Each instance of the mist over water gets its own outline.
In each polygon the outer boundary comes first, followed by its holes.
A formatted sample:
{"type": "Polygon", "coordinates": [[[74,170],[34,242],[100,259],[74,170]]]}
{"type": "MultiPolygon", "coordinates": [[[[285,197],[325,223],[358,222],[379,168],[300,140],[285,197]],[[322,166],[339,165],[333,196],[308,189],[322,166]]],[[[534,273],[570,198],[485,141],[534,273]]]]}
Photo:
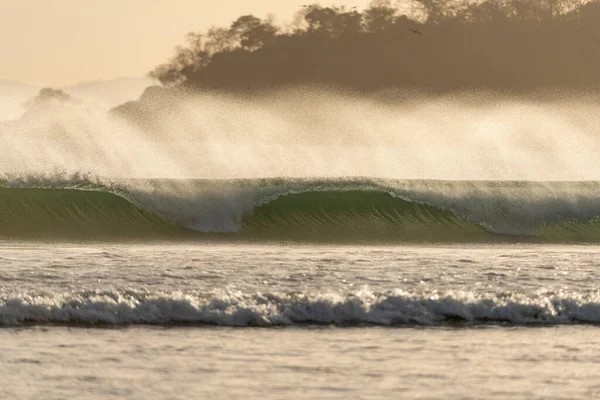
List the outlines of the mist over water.
{"type": "Polygon", "coordinates": [[[1,125],[3,156],[0,162],[0,172],[11,174],[29,174],[54,172],[84,173],[113,178],[190,178],[223,179],[281,177],[369,177],[405,179],[476,180],[592,180],[600,178],[600,168],[596,162],[600,141],[597,134],[600,129],[599,103],[594,98],[555,95],[536,100],[491,93],[458,94],[451,96],[396,96],[402,101],[386,102],[339,92],[296,89],[269,93],[260,97],[248,98],[213,94],[159,98],[140,103],[154,119],[138,125],[115,113],[107,113],[88,104],[48,104],[26,113],[19,121],[1,125]]]}
{"type": "MultiPolygon", "coordinates": [[[[353,240],[346,232],[363,232],[357,236],[401,240],[455,240],[457,228],[466,241],[492,241],[485,233],[541,236],[548,240],[599,240],[597,195],[600,191],[600,168],[596,162],[600,141],[599,101],[592,96],[552,93],[520,97],[488,92],[477,92],[440,96],[411,92],[361,96],[342,91],[305,89],[266,92],[261,95],[241,96],[208,93],[192,95],[157,88],[149,90],[138,102],[128,103],[108,113],[89,103],[53,99],[35,104],[20,120],[0,125],[3,153],[0,163],[3,186],[13,188],[95,189],[115,193],[137,207],[184,228],[207,233],[251,232],[258,237],[277,235],[311,239],[323,236],[353,240]]],[[[18,206],[5,199],[0,204],[16,223],[31,216],[31,201],[42,211],[52,209],[64,216],[50,223],[41,211],[41,219],[27,222],[34,232],[51,223],[65,227],[66,232],[81,228],[79,201],[84,201],[89,218],[98,218],[98,226],[109,227],[125,213],[140,226],[153,226],[152,219],[110,198],[96,199],[57,192],[56,197],[36,192],[9,192],[18,206]],[[109,209],[96,201],[108,201],[109,209]]],[[[5,228],[11,236],[13,222],[5,228]]]]}

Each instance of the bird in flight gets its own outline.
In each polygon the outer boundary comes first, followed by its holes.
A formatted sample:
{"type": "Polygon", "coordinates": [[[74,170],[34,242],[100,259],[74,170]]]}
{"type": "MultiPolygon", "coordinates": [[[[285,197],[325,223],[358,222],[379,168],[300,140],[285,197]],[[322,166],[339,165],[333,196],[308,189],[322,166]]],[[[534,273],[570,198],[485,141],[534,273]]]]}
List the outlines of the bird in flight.
{"type": "Polygon", "coordinates": [[[417,34],[422,36],[423,35],[422,32],[416,29],[409,29],[409,32],[410,30],[413,34],[417,34]]]}

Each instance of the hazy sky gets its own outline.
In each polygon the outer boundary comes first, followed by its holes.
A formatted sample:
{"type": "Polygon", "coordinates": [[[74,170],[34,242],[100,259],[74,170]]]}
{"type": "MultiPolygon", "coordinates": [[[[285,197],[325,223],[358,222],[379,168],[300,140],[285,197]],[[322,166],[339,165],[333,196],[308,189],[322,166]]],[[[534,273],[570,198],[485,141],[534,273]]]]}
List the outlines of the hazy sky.
{"type": "MultiPolygon", "coordinates": [[[[0,79],[19,81],[41,85],[61,86],[85,80],[108,79],[120,76],[142,76],[172,55],[174,46],[182,43],[186,32],[202,30],[214,25],[220,26],[227,25],[240,15],[251,13],[263,17],[272,12],[280,21],[289,21],[302,4],[314,2],[298,0],[70,0],[0,0],[0,79]]],[[[365,6],[369,0],[344,0],[340,1],[320,1],[321,4],[341,4],[349,6],[365,6]]]]}

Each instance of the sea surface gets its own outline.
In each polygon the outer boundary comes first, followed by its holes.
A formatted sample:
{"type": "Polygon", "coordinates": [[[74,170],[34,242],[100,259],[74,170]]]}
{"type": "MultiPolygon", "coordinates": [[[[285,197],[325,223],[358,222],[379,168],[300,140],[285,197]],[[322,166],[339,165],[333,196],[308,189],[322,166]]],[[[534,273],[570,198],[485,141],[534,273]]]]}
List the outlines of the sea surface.
{"type": "Polygon", "coordinates": [[[195,243],[154,242],[150,244],[72,243],[11,240],[0,243],[0,397],[21,399],[108,398],[141,399],[233,398],[266,399],[294,398],[551,399],[587,399],[600,397],[600,287],[599,274],[600,246],[525,244],[398,245],[195,243]]]}
{"type": "Polygon", "coordinates": [[[246,398],[250,399],[313,398],[376,399],[399,398],[446,399],[600,399],[600,182],[441,181],[356,178],[299,179],[287,178],[212,180],[112,180],[89,176],[25,175],[4,177],[0,182],[0,398],[14,399],[116,398],[131,399],[246,398]]]}

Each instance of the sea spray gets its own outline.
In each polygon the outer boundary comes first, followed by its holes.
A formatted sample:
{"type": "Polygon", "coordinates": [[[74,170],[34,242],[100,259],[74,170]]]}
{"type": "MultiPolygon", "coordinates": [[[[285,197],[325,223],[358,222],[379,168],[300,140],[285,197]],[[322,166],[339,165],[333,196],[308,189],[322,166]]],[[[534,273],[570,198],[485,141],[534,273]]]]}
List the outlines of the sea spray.
{"type": "Polygon", "coordinates": [[[348,92],[300,88],[268,92],[247,97],[210,93],[190,95],[167,90],[151,90],[138,102],[125,105],[110,113],[87,104],[51,104],[29,111],[18,121],[0,125],[3,154],[0,164],[0,173],[37,173],[49,171],[79,172],[117,178],[224,179],[289,177],[302,178],[363,176],[392,179],[489,180],[600,180],[596,155],[600,147],[598,101],[592,97],[557,94],[523,97],[487,92],[438,96],[406,92],[384,99],[366,96],[358,97],[348,92]]]}

